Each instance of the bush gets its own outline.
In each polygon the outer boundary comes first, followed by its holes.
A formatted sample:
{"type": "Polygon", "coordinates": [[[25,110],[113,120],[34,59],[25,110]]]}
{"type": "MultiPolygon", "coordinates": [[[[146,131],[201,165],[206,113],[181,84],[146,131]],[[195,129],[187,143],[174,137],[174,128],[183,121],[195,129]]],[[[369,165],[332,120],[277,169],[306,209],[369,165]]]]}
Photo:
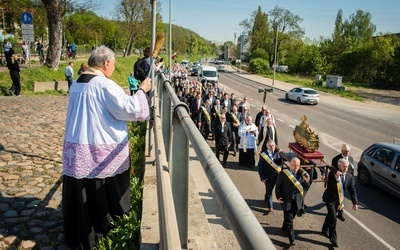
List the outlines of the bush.
{"type": "Polygon", "coordinates": [[[249,68],[251,73],[260,74],[264,74],[269,70],[269,66],[268,61],[260,58],[259,58],[252,60],[249,65],[249,68]]]}

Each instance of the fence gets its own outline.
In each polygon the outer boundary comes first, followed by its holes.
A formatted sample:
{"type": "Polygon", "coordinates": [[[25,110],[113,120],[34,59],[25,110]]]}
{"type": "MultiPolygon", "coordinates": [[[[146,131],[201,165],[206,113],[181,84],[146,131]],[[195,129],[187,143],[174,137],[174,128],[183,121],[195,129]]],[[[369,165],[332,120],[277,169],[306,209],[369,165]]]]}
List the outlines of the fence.
{"type": "Polygon", "coordinates": [[[190,141],[213,189],[224,214],[234,233],[242,249],[275,249],[274,245],[235,186],[191,119],[189,113],[187,105],[179,101],[170,83],[163,74],[157,74],[153,82],[155,83],[153,102],[154,108],[154,117],[153,128],[148,131],[154,131],[154,145],[148,146],[156,152],[157,183],[159,207],[160,243],[160,249],[186,249],[188,236],[188,198],[189,164],[189,141],[190,141]]]}

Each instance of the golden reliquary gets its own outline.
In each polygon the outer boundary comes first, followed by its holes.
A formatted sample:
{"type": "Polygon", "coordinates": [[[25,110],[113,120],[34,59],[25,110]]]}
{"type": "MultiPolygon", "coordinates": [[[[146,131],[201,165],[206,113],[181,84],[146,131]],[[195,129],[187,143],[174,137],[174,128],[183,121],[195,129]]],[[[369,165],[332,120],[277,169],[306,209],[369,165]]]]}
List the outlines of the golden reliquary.
{"type": "Polygon", "coordinates": [[[293,132],[294,137],[296,142],[300,144],[303,147],[309,152],[313,152],[319,148],[319,139],[318,135],[316,135],[314,131],[312,131],[307,123],[307,117],[308,116],[304,115],[301,119],[301,124],[296,126],[293,132]]]}

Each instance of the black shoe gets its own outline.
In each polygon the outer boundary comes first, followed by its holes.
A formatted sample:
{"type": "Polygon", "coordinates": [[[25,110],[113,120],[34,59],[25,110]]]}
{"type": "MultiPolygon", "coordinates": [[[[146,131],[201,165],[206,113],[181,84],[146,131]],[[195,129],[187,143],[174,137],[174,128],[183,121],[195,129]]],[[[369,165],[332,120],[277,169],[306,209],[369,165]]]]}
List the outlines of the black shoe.
{"type": "Polygon", "coordinates": [[[322,231],[321,234],[327,238],[330,238],[328,232],[326,231],[322,231]]]}
{"type": "Polygon", "coordinates": [[[236,152],[235,153],[234,151],[233,156],[236,157],[236,152]]]}
{"type": "Polygon", "coordinates": [[[339,247],[337,243],[332,243],[332,247],[337,248],[339,247]]]}
{"type": "Polygon", "coordinates": [[[293,238],[292,240],[288,240],[290,241],[290,245],[295,245],[294,240],[293,238]]]}
{"type": "Polygon", "coordinates": [[[303,214],[301,210],[298,210],[297,215],[298,217],[302,217],[303,215],[303,214]]]}
{"type": "Polygon", "coordinates": [[[229,167],[225,164],[223,164],[221,165],[225,168],[227,168],[229,167]]]}
{"type": "Polygon", "coordinates": [[[341,214],[340,213],[337,217],[338,219],[344,222],[345,221],[345,217],[341,214]]]}
{"type": "Polygon", "coordinates": [[[13,94],[13,92],[10,88],[8,91],[10,96],[14,95],[13,94]]]}

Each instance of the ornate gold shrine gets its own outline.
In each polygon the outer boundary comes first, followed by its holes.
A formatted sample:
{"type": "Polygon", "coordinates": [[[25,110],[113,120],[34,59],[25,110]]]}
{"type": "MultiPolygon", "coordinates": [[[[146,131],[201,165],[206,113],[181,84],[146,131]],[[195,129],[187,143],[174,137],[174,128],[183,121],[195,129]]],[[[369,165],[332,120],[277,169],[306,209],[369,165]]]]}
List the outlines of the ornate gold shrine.
{"type": "Polygon", "coordinates": [[[307,124],[307,116],[303,115],[301,119],[301,124],[296,126],[293,132],[294,137],[296,142],[300,144],[303,147],[309,152],[315,152],[319,147],[319,139],[318,135],[314,134],[316,133],[310,129],[309,124],[307,124]]]}

